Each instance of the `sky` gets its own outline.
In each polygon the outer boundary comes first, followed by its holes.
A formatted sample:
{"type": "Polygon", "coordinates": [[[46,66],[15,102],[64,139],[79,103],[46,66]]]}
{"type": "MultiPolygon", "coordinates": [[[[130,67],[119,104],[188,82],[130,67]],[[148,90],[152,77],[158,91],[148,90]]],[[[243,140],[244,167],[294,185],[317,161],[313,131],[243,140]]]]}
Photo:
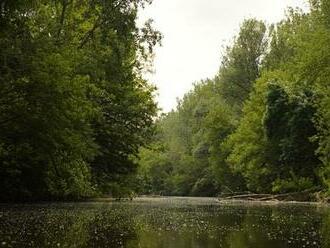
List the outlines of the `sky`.
{"type": "Polygon", "coordinates": [[[157,86],[158,90],[156,100],[163,112],[167,112],[176,107],[177,98],[182,98],[184,94],[193,88],[193,84],[203,79],[214,77],[219,69],[223,47],[230,44],[234,37],[239,31],[239,27],[244,19],[254,17],[258,19],[266,21],[267,24],[277,22],[285,16],[285,11],[289,6],[307,9],[309,4],[304,0],[153,0],[153,4],[140,11],[139,18],[139,24],[150,18],[154,19],[154,27],[163,33],[162,46],[155,49],[154,69],[154,74],[144,75],[149,81],[157,86]]]}

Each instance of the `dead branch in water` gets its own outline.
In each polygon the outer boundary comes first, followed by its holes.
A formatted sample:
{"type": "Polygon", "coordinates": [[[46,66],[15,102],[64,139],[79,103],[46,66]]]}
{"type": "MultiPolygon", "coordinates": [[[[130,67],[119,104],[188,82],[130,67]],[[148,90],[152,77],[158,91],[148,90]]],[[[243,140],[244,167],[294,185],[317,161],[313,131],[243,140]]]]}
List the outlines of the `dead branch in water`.
{"type": "Polygon", "coordinates": [[[299,192],[295,192],[279,194],[263,194],[253,193],[243,194],[239,194],[221,195],[218,200],[238,200],[259,201],[309,201],[314,200],[315,189],[309,189],[299,192]]]}

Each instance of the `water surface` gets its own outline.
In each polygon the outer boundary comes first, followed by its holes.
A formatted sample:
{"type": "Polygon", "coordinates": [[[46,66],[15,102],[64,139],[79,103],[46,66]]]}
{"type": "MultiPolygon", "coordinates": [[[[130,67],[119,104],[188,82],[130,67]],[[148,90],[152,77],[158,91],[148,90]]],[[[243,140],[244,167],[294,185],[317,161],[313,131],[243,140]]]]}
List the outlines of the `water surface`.
{"type": "Polygon", "coordinates": [[[330,248],[330,207],[305,204],[262,204],[220,203],[214,198],[172,198],[140,198],[130,202],[107,202],[69,203],[18,205],[0,205],[0,247],[110,247],[175,248],[202,247],[211,248],[215,247],[234,248],[276,248],[295,247],[293,248],[312,247],[330,248]]]}

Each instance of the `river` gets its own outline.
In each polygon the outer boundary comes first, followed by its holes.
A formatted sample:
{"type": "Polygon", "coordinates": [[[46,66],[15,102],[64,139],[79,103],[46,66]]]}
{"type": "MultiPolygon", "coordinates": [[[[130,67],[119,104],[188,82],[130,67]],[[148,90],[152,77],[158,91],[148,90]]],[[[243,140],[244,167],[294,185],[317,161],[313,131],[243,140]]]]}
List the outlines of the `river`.
{"type": "Polygon", "coordinates": [[[208,248],[222,247],[227,248],[279,248],[292,247],[296,248],[313,247],[330,248],[330,207],[320,205],[287,203],[281,204],[220,203],[214,198],[171,197],[165,198],[137,198],[132,201],[122,202],[103,201],[78,203],[55,203],[8,205],[0,204],[0,247],[84,247],[171,248],[203,247],[208,248]]]}

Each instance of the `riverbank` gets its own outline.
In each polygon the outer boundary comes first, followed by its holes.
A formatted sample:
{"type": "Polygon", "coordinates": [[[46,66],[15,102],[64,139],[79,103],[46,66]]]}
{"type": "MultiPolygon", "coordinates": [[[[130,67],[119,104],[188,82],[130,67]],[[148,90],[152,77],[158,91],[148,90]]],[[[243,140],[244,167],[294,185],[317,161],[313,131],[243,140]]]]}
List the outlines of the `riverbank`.
{"type": "Polygon", "coordinates": [[[200,197],[178,196],[149,196],[145,195],[143,196],[139,196],[132,199],[123,198],[119,200],[114,198],[106,197],[102,197],[94,198],[86,200],[88,202],[126,202],[143,203],[147,202],[152,203],[160,203],[179,202],[183,204],[185,203],[189,204],[193,203],[204,204],[202,203],[215,204],[231,204],[238,205],[236,204],[258,205],[315,205],[330,206],[329,200],[325,201],[326,200],[314,201],[307,201],[291,199],[292,200],[279,200],[275,199],[269,200],[262,200],[254,199],[252,200],[247,198],[243,199],[233,198],[235,199],[229,199],[218,197],[200,197]]]}

